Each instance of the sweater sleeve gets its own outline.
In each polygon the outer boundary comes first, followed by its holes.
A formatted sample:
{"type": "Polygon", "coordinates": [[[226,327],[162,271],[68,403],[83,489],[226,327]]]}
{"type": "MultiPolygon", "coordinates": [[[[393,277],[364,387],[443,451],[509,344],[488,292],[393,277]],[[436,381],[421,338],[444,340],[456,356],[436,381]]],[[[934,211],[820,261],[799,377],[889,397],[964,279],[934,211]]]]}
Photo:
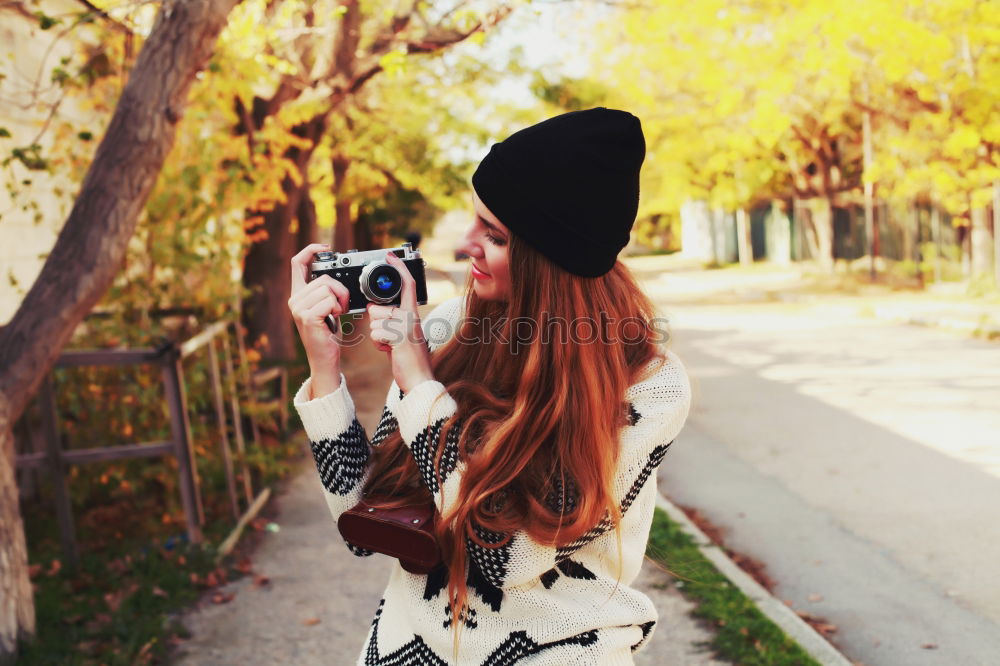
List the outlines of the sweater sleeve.
{"type": "MultiPolygon", "coordinates": [[[[339,389],[319,398],[312,398],[312,379],[308,378],[294,396],[293,403],[302,421],[324,491],[325,499],[334,521],[359,501],[369,476],[371,451],[398,427],[395,411],[403,394],[394,380],[390,386],[378,426],[370,440],[356,416],[355,406],[347,387],[346,379],[341,372],[339,389]]],[[[432,350],[444,343],[452,336],[464,310],[464,298],[456,297],[434,307],[423,323],[429,345],[432,350]]],[[[347,543],[348,547],[357,555],[369,555],[373,552],[347,543]]]]}
{"type": "MultiPolygon", "coordinates": [[[[629,424],[622,428],[620,459],[613,485],[617,501],[625,515],[663,458],[667,448],[683,426],[690,406],[690,387],[684,367],[672,352],[668,352],[668,361],[652,377],[631,387],[628,392],[629,424]]],[[[458,459],[458,442],[461,426],[453,427],[443,446],[439,468],[435,471],[436,446],[445,422],[457,411],[457,405],[442,383],[435,380],[427,380],[412,388],[399,402],[396,412],[401,435],[410,448],[424,482],[433,494],[439,511],[447,511],[457,499],[465,464],[458,459]]],[[[470,558],[490,585],[501,588],[531,583],[569,557],[577,550],[612,528],[606,520],[574,542],[558,548],[541,544],[519,531],[502,547],[487,548],[467,540],[470,558]]],[[[478,534],[485,543],[500,543],[505,535],[479,529],[478,534]]]]}
{"type": "MultiPolygon", "coordinates": [[[[306,380],[293,398],[293,403],[302,421],[324,491],[325,499],[334,521],[359,501],[370,470],[369,462],[372,448],[394,428],[394,418],[388,404],[391,400],[392,389],[374,436],[371,442],[357,417],[353,401],[348,391],[345,377],[341,372],[339,389],[319,398],[311,398],[312,377],[306,380]]],[[[371,555],[371,551],[346,543],[353,553],[360,556],[371,555]]]]}

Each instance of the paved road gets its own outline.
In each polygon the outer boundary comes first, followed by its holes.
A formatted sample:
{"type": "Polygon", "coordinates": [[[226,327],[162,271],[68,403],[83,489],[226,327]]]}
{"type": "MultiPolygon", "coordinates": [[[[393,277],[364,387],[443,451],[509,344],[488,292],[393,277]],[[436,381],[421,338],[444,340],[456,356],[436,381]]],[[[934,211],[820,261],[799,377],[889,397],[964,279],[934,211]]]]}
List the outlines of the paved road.
{"type": "MultiPolygon", "coordinates": [[[[762,560],[777,583],[776,594],[799,608],[825,617],[840,628],[833,642],[850,658],[869,664],[999,664],[1000,656],[1000,345],[936,330],[860,319],[851,307],[789,304],[713,305],[711,294],[685,292],[685,285],[701,283],[695,273],[647,275],[644,283],[672,324],[674,346],[693,376],[694,400],[690,421],[660,472],[660,489],[678,504],[695,506],[726,532],[726,544],[762,560]]],[[[727,286],[730,298],[740,286],[727,286]]]]}
{"type": "MultiPolygon", "coordinates": [[[[323,499],[322,489],[312,458],[306,458],[286,489],[274,501],[279,533],[262,533],[262,541],[252,557],[255,573],[266,575],[272,581],[266,586],[254,586],[250,576],[230,583],[220,591],[236,595],[228,604],[211,604],[211,592],[182,620],[193,636],[182,644],[173,662],[187,666],[259,666],[280,664],[340,666],[354,664],[389,575],[390,559],[379,554],[365,559],[353,556],[346,549],[323,499]]],[[[635,585],[649,595],[659,611],[660,621],[648,646],[636,656],[636,666],[720,666],[725,663],[712,658],[704,646],[713,632],[688,615],[692,607],[666,576],[647,559],[635,585]]],[[[345,352],[344,372],[362,423],[370,434],[375,428],[391,378],[386,358],[367,342],[345,352]]],[[[447,285],[437,284],[434,291],[449,289],[447,285]]]]}

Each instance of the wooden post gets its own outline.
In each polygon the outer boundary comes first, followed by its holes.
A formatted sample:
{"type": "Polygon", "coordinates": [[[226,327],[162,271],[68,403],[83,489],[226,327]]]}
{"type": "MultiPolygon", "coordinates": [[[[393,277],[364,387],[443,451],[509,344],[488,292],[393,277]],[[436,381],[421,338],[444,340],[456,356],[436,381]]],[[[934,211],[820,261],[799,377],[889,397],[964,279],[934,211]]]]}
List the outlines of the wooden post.
{"type": "Polygon", "coordinates": [[[253,380],[248,362],[240,320],[238,318],[234,323],[240,369],[241,375],[248,394],[247,398],[250,412],[250,419],[252,439],[255,446],[261,446],[261,439],[258,425],[256,417],[257,409],[257,388],[253,380]]]}
{"type": "MultiPolygon", "coordinates": [[[[30,418],[30,410],[26,409],[24,415],[13,425],[13,433],[15,445],[15,455],[17,451],[17,443],[22,441],[23,453],[44,453],[46,449],[44,439],[35,436],[35,429],[31,427],[30,418]]],[[[20,468],[16,467],[16,479],[19,495],[22,502],[37,497],[39,485],[39,471],[36,467],[28,468],[20,468]]]]}
{"type": "Polygon", "coordinates": [[[228,436],[223,393],[220,375],[219,362],[216,346],[216,340],[214,336],[208,345],[213,396],[217,421],[219,428],[220,444],[226,476],[227,488],[235,520],[239,520],[240,512],[236,489],[231,452],[228,436]]]}
{"type": "MultiPolygon", "coordinates": [[[[230,404],[237,447],[237,459],[241,468],[241,475],[245,498],[248,505],[253,502],[253,495],[249,467],[246,460],[245,449],[245,443],[239,404],[237,386],[228,336],[223,335],[223,370],[225,374],[225,381],[230,393],[230,404]]],[[[239,325],[238,320],[234,325],[239,336],[239,325]]]]}
{"type": "Polygon", "coordinates": [[[76,568],[78,561],[78,553],[70,497],[66,477],[58,425],[58,417],[53,382],[53,372],[48,372],[40,388],[39,397],[44,433],[47,446],[47,464],[53,484],[54,499],[61,545],[68,568],[76,568]]]}
{"type": "Polygon", "coordinates": [[[190,434],[190,425],[186,408],[186,398],[182,381],[182,370],[179,350],[174,344],[165,353],[167,357],[164,362],[162,371],[165,390],[169,408],[172,436],[175,447],[175,454],[178,462],[182,501],[186,518],[189,542],[194,543],[201,543],[203,539],[201,529],[203,522],[203,514],[198,487],[197,473],[190,434]]]}

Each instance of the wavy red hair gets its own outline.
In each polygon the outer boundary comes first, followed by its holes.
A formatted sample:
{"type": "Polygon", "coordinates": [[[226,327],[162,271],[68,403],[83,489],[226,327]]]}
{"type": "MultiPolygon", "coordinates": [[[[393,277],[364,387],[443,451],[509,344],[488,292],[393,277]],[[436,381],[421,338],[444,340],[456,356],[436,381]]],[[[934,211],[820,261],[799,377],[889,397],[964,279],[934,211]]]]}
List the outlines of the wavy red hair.
{"type": "MultiPolygon", "coordinates": [[[[472,524],[507,535],[522,529],[538,543],[559,546],[572,542],[608,516],[616,527],[620,517],[611,486],[617,462],[620,429],[627,423],[625,393],[655,357],[667,361],[654,338],[654,308],[626,266],[618,261],[609,273],[596,278],[585,278],[566,272],[511,233],[509,251],[512,280],[510,300],[502,303],[477,298],[471,278],[466,286],[466,310],[455,335],[432,353],[432,372],[455,400],[459,409],[441,430],[436,466],[449,431],[460,422],[459,457],[466,464],[456,504],[437,521],[437,535],[449,570],[448,587],[452,618],[458,618],[467,600],[465,537],[488,548],[476,535],[472,524]],[[584,318],[599,324],[602,312],[611,323],[632,321],[627,340],[615,342],[564,343],[541,336],[546,315],[572,322],[584,318]],[[572,502],[560,503],[573,509],[558,511],[547,499],[569,488],[577,490],[572,502]],[[538,334],[528,342],[516,340],[517,327],[526,328],[523,318],[536,322],[538,334]],[[488,333],[498,319],[504,322],[501,337],[488,333]]],[[[364,491],[368,497],[393,496],[392,506],[428,501],[431,497],[397,429],[373,451],[373,468],[364,491]]],[[[459,620],[454,622],[457,648],[459,620]]]]}

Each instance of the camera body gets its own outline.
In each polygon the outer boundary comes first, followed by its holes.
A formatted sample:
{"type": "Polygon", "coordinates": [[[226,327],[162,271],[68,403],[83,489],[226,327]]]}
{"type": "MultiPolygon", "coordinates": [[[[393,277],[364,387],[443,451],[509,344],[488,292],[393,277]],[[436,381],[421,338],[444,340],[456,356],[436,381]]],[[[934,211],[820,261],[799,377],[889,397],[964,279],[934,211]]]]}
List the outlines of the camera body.
{"type": "Polygon", "coordinates": [[[398,270],[385,261],[390,251],[403,261],[416,283],[416,302],[421,305],[428,303],[424,264],[418,250],[413,249],[411,243],[407,242],[396,248],[378,249],[360,252],[354,249],[343,252],[327,251],[316,253],[311,264],[311,280],[323,275],[329,275],[347,287],[350,295],[348,309],[344,314],[365,312],[368,302],[384,305],[401,305],[402,277],[398,270]]]}

